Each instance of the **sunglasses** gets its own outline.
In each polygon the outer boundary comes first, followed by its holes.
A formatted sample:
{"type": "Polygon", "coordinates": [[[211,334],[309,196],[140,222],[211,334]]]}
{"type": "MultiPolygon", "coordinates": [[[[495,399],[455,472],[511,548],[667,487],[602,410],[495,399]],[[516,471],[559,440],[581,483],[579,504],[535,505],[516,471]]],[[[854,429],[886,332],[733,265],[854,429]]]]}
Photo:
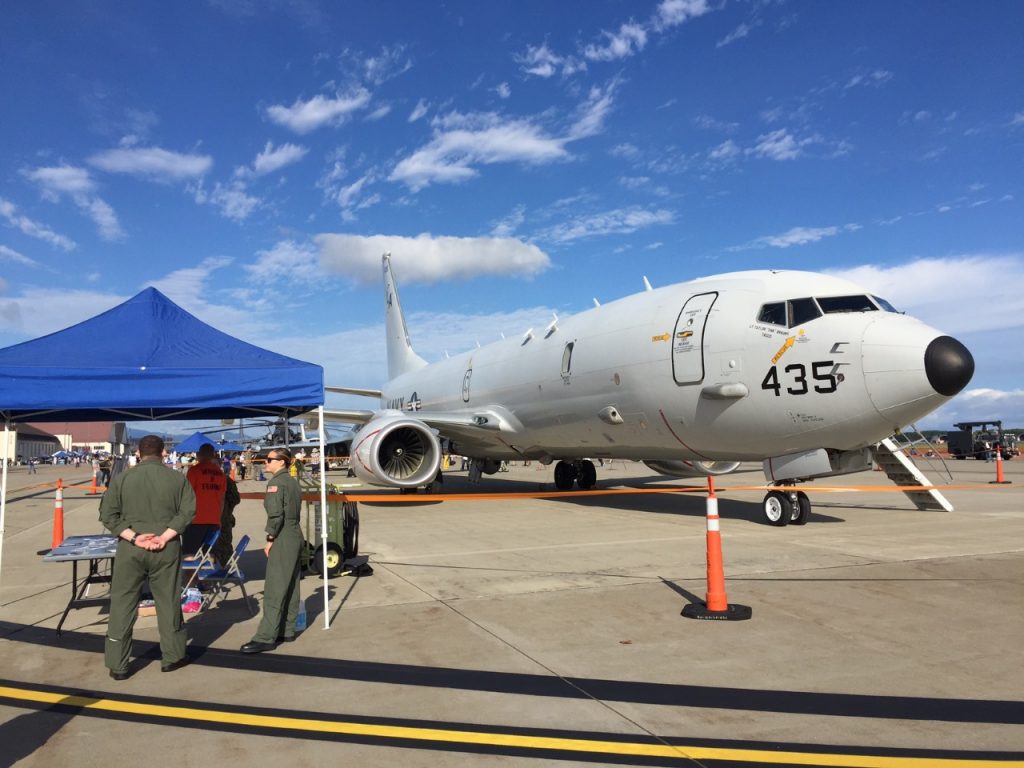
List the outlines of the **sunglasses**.
{"type": "Polygon", "coordinates": [[[268,456],[267,459],[268,462],[273,461],[285,461],[284,457],[278,456],[268,456]]]}

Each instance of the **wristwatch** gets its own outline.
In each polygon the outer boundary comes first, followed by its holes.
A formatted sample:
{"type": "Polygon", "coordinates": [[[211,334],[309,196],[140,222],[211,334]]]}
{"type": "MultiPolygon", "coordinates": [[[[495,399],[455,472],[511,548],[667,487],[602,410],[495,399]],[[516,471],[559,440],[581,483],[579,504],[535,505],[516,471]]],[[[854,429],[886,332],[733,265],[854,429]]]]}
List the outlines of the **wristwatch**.
{"type": "Polygon", "coordinates": [[[139,535],[136,531],[128,542],[132,545],[135,545],[136,539],[137,539],[139,535]]]}
{"type": "Polygon", "coordinates": [[[271,543],[274,542],[275,538],[273,535],[268,534],[266,537],[266,541],[271,543]]]}

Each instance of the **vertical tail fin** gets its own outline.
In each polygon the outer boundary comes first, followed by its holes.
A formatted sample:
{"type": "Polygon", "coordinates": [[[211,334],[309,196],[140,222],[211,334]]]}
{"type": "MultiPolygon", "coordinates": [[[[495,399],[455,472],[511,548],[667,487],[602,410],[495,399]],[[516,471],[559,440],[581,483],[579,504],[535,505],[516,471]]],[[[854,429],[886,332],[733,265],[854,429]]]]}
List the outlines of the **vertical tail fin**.
{"type": "Polygon", "coordinates": [[[385,292],[385,320],[389,379],[393,379],[400,375],[427,365],[426,361],[419,357],[413,350],[399,299],[396,283],[391,265],[391,254],[387,252],[382,257],[385,292]]]}

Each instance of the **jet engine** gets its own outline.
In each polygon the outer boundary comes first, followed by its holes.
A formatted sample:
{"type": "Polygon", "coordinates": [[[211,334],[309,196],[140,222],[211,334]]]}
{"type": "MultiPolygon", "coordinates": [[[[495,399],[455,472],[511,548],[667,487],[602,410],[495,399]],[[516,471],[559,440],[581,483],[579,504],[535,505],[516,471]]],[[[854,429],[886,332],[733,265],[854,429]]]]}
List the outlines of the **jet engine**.
{"type": "Polygon", "coordinates": [[[644,461],[645,465],[659,474],[676,477],[699,477],[723,475],[735,471],[739,466],[740,462],[719,461],[695,461],[680,460],[676,461],[644,461]]]}
{"type": "Polygon", "coordinates": [[[400,414],[396,413],[375,417],[363,426],[353,439],[350,466],[357,477],[369,484],[388,487],[413,488],[427,485],[435,479],[440,466],[442,455],[441,445],[435,431],[420,421],[400,414]]]}

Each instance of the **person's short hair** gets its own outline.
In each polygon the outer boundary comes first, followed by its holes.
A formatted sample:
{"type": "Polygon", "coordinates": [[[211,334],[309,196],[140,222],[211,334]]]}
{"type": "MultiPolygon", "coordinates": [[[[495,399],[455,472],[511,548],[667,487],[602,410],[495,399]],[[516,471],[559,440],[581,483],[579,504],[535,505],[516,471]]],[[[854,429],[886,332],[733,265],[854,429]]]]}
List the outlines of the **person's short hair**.
{"type": "Polygon", "coordinates": [[[157,457],[162,456],[165,446],[163,439],[156,435],[146,435],[139,440],[138,449],[141,457],[157,457]]]}
{"type": "Polygon", "coordinates": [[[216,451],[213,445],[209,443],[203,443],[197,451],[197,458],[216,458],[216,451]]]}

